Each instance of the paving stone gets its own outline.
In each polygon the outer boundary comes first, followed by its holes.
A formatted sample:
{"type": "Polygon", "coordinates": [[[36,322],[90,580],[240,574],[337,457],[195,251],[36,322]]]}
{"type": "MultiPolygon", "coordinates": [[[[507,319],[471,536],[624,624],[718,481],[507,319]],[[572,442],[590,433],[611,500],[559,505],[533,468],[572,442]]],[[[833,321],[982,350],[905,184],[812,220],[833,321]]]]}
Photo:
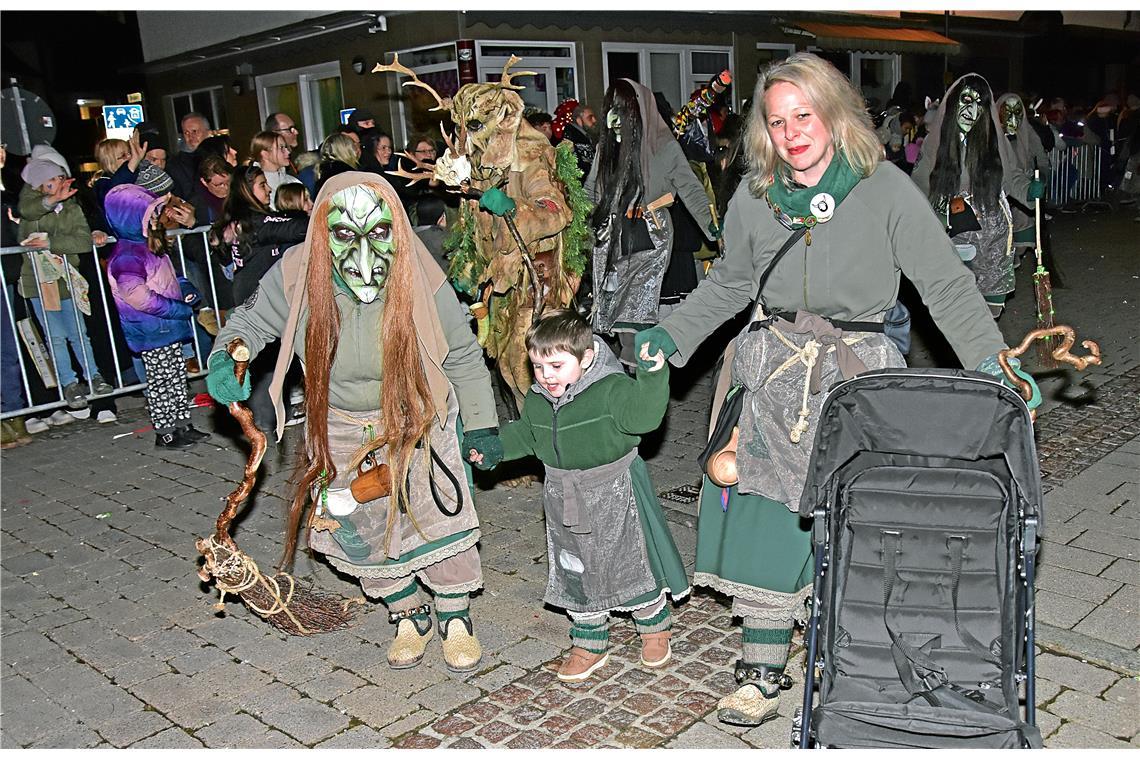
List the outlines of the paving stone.
{"type": "Polygon", "coordinates": [[[1140,731],[1140,717],[1131,705],[1098,698],[1073,690],[1063,692],[1049,704],[1049,711],[1064,720],[1074,721],[1097,731],[1126,740],[1140,731]]]}
{"type": "Polygon", "coordinates": [[[1121,583],[1060,567],[1042,565],[1036,577],[1036,587],[1038,591],[1045,590],[1099,604],[1105,601],[1121,587],[1121,583]]]}
{"type": "Polygon", "coordinates": [[[527,639],[503,650],[499,655],[502,660],[528,670],[537,666],[561,654],[562,650],[548,643],[532,639],[527,639]]]}
{"type": "MultiPolygon", "coordinates": [[[[1090,695],[1100,695],[1120,677],[1111,671],[1091,665],[1076,658],[1060,656],[1049,653],[1042,653],[1036,657],[1036,672],[1038,676],[1090,695]]],[[[1042,695],[1039,692],[1038,697],[1040,701],[1042,695]]]]}
{"type": "Polygon", "coordinates": [[[651,732],[635,727],[624,728],[615,738],[614,741],[618,746],[637,749],[646,749],[660,746],[665,742],[665,738],[651,732]]]}
{"type": "Polygon", "coordinates": [[[540,728],[548,732],[556,737],[564,737],[583,723],[581,720],[573,716],[555,714],[544,719],[539,725],[540,728]]]}
{"type": "Polygon", "coordinates": [[[418,707],[416,703],[376,686],[364,686],[338,698],[332,704],[337,708],[346,711],[366,724],[378,728],[388,725],[416,711],[418,707]]]}
{"type": "Polygon", "coordinates": [[[663,699],[652,693],[636,693],[622,701],[622,706],[641,715],[647,715],[651,713],[663,704],[663,699]]]}
{"type": "Polygon", "coordinates": [[[510,740],[505,743],[505,746],[512,749],[541,749],[549,746],[554,743],[555,737],[542,730],[534,729],[525,729],[512,737],[510,740]]]}
{"type": "Polygon", "coordinates": [[[459,716],[452,715],[441,719],[431,725],[431,730],[443,736],[457,736],[465,733],[475,728],[475,724],[459,716]]]}
{"type": "Polygon", "coordinates": [[[364,681],[351,672],[341,669],[334,669],[310,680],[296,684],[299,691],[319,701],[331,701],[364,685],[364,681]]]}
{"type": "Polygon", "coordinates": [[[312,699],[303,698],[278,705],[277,709],[264,712],[259,716],[263,722],[291,736],[304,745],[308,746],[334,735],[349,727],[349,718],[337,710],[312,699]]]}
{"type": "Polygon", "coordinates": [[[450,749],[484,749],[485,745],[470,737],[461,737],[445,743],[444,746],[450,749]]]}
{"type": "Polygon", "coordinates": [[[1140,706],[1140,676],[1133,676],[1121,678],[1101,696],[1107,701],[1128,704],[1135,706],[1140,706]]]}
{"type": "Polygon", "coordinates": [[[715,728],[704,722],[697,722],[680,733],[665,746],[669,748],[680,749],[695,749],[699,750],[712,749],[749,749],[750,745],[730,734],[715,728]]]}
{"type": "Polygon", "coordinates": [[[374,729],[367,726],[359,725],[326,740],[316,745],[316,749],[363,749],[386,748],[391,746],[391,742],[374,729]]]}
{"type": "Polygon", "coordinates": [[[546,709],[533,703],[525,703],[507,712],[505,718],[509,720],[513,725],[524,726],[534,723],[546,717],[547,713],[546,709]]]}
{"type": "Polygon", "coordinates": [[[534,698],[534,692],[513,684],[502,688],[490,695],[491,700],[501,705],[509,708],[514,707],[529,701],[534,698]]]}
{"type": "Polygon", "coordinates": [[[132,745],[131,749],[182,749],[201,748],[205,746],[203,742],[191,735],[181,728],[173,727],[132,745]]]}
{"type": "Polygon", "coordinates": [[[449,681],[432,686],[415,694],[412,699],[423,707],[439,714],[443,714],[481,695],[480,689],[468,684],[449,680],[449,681]]]}
{"type": "Polygon", "coordinates": [[[526,673],[525,669],[509,664],[505,664],[494,668],[471,679],[470,684],[485,691],[495,691],[510,683],[526,673]]]}
{"type": "Polygon", "coordinates": [[[1086,531],[1071,543],[1079,547],[1119,557],[1136,560],[1140,559],[1140,539],[1091,529],[1086,531]]]}
{"type": "Polygon", "coordinates": [[[1114,561],[1113,557],[1101,553],[1059,543],[1049,540],[1043,542],[1039,558],[1041,566],[1052,566],[1066,568],[1091,575],[1098,575],[1114,561]]]}
{"type": "Polygon", "coordinates": [[[120,717],[99,727],[99,734],[117,748],[129,747],[137,742],[154,735],[172,726],[171,722],[156,711],[142,709],[120,717]]]}
{"type": "Polygon", "coordinates": [[[496,719],[484,725],[475,732],[477,736],[485,738],[492,744],[498,745],[503,743],[510,737],[518,733],[518,729],[500,720],[496,719]]]}
{"type": "Polygon", "coordinates": [[[684,692],[675,699],[675,703],[680,707],[698,716],[703,716],[713,709],[720,698],[703,691],[692,690],[684,692]]]}
{"type": "Polygon", "coordinates": [[[1036,616],[1038,622],[1048,624],[1067,629],[1072,628],[1096,607],[1093,603],[1041,589],[1036,592],[1036,616]]]}
{"type": "Polygon", "coordinates": [[[76,723],[71,723],[66,725],[57,725],[53,731],[27,746],[31,749],[83,749],[96,747],[104,740],[94,731],[82,724],[76,723]]]}
{"type": "Polygon", "coordinates": [[[1047,749],[1083,749],[1126,748],[1132,746],[1125,742],[1077,722],[1069,722],[1062,725],[1049,738],[1047,749]]]}
{"type": "Polygon", "coordinates": [[[412,733],[404,736],[393,743],[393,748],[408,749],[433,749],[441,745],[441,740],[434,737],[418,733],[412,733]]]}
{"type": "Polygon", "coordinates": [[[428,710],[421,709],[379,729],[378,733],[387,739],[391,739],[421,728],[437,718],[436,714],[428,710]]]}

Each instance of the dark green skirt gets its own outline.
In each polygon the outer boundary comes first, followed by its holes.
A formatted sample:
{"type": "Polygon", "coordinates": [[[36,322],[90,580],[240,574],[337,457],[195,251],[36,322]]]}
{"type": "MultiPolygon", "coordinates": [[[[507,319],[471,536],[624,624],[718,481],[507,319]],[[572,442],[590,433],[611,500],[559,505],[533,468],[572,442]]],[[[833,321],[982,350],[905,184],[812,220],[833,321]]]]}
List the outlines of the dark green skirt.
{"type": "Polygon", "coordinates": [[[656,589],[620,605],[622,609],[634,609],[653,601],[666,589],[675,601],[691,590],[682,559],[677,549],[649,476],[645,462],[638,456],[631,462],[630,471],[633,491],[645,540],[648,563],[656,582],[656,589]]]}
{"type": "Polygon", "coordinates": [[[695,584],[711,586],[731,596],[747,599],[767,596],[761,592],[775,592],[779,594],[797,594],[813,582],[811,535],[811,520],[802,518],[783,504],[758,495],[738,493],[735,487],[721,489],[705,477],[701,491],[698,525],[695,584]],[[727,511],[721,499],[727,489],[727,511]]]}

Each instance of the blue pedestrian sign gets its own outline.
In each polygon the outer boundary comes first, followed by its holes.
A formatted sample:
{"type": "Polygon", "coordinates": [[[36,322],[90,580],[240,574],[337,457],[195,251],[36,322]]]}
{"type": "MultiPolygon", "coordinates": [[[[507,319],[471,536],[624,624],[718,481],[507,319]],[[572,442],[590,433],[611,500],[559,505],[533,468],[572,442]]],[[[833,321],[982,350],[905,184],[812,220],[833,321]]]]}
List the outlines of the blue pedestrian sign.
{"type": "Polygon", "coordinates": [[[107,137],[118,139],[129,139],[131,132],[136,125],[144,120],[142,104],[122,104],[120,105],[104,105],[102,109],[107,137]]]}
{"type": "Polygon", "coordinates": [[[354,106],[353,108],[341,109],[339,112],[340,124],[347,125],[352,113],[356,110],[354,106]]]}

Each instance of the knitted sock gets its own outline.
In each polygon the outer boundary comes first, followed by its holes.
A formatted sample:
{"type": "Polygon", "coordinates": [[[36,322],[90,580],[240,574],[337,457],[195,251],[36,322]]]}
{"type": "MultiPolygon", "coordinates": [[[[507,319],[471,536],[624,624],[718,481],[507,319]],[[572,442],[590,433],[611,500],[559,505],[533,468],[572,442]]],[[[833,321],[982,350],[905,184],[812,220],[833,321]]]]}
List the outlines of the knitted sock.
{"type": "MultiPolygon", "coordinates": [[[[381,584],[369,579],[361,579],[362,589],[369,595],[378,595],[388,608],[390,613],[398,613],[408,611],[424,605],[417,581],[413,576],[406,585],[386,588],[381,584]]],[[[421,636],[430,628],[430,613],[420,612],[410,617],[421,636]]]]}
{"type": "Polygon", "coordinates": [[[743,646],[742,660],[750,665],[757,665],[782,670],[786,664],[792,635],[792,628],[790,621],[787,627],[772,628],[772,622],[745,616],[742,636],[743,646]]]}
{"type": "Polygon", "coordinates": [[[658,602],[632,612],[635,627],[639,635],[666,631],[671,629],[672,623],[671,612],[663,596],[658,602]]]}
{"type": "Polygon", "coordinates": [[[456,618],[469,618],[469,593],[448,594],[436,592],[434,596],[437,620],[441,632],[446,631],[449,621],[456,618]]]}
{"type": "Polygon", "coordinates": [[[588,617],[572,617],[572,624],[570,632],[573,646],[598,654],[604,653],[608,647],[609,631],[609,617],[607,613],[600,616],[588,617]]]}

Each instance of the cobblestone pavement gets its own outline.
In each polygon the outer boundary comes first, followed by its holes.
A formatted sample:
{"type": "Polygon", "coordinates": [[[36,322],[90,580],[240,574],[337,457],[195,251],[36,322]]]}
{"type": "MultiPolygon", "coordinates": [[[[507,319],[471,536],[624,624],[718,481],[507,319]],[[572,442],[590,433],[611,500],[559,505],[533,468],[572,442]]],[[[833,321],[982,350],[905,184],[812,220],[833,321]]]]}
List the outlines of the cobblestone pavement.
{"type": "MultiPolygon", "coordinates": [[[[211,443],[189,452],[156,453],[149,434],[111,439],[148,423],[141,407],[123,410],[118,425],[77,424],[43,434],[31,445],[4,452],[0,543],[1,747],[235,747],[585,747],[778,748],[788,746],[792,708],[802,696],[802,648],[797,644],[791,670],[798,684],[784,695],[780,718],[752,730],[717,723],[714,702],[734,687],[729,670],[739,651],[739,632],[723,598],[699,590],[676,609],[675,660],[659,672],[639,667],[636,635],[628,618],[615,621],[611,662],[582,685],[561,685],[551,672],[569,644],[567,618],[540,603],[547,573],[539,487],[513,489],[479,480],[486,589],[473,600],[474,620],[486,654],[478,671],[460,678],[445,670],[437,637],[422,665],[412,670],[391,671],[384,660],[392,630],[381,607],[368,605],[349,629],[309,639],[281,636],[233,599],[218,613],[216,592],[197,580],[195,538],[208,532],[244,462],[244,447],[223,412],[195,411],[196,425],[217,429],[211,443]]],[[[1110,256],[1088,272],[1069,264],[1069,289],[1057,293],[1058,310],[1103,342],[1106,362],[1078,378],[1065,369],[1042,383],[1047,400],[1037,431],[1046,487],[1047,520],[1038,581],[1038,719],[1047,747],[1140,747],[1140,661],[1138,657],[1140,435],[1137,406],[1140,377],[1135,347],[1135,266],[1110,256]],[[1082,307],[1095,284],[1101,299],[1082,307]]],[[[642,448],[677,543],[691,572],[695,551],[695,458],[707,431],[708,376],[678,372],[667,422],[642,448]]],[[[233,532],[243,550],[267,567],[277,560],[292,452],[300,430],[289,428],[283,451],[270,450],[253,504],[238,519],[233,532]]],[[[296,573],[323,589],[354,597],[357,587],[322,562],[301,558],[296,573]]],[[[1021,288],[1001,326],[1012,341],[1033,321],[1023,301],[1028,274],[1020,272],[1021,288]]],[[[1054,244],[1080,249],[1082,218],[1059,221],[1054,244]]],[[[939,353],[918,325],[913,363],[929,364],[939,353]]],[[[1127,237],[1129,214],[1098,218],[1102,233],[1127,237]]]]}

